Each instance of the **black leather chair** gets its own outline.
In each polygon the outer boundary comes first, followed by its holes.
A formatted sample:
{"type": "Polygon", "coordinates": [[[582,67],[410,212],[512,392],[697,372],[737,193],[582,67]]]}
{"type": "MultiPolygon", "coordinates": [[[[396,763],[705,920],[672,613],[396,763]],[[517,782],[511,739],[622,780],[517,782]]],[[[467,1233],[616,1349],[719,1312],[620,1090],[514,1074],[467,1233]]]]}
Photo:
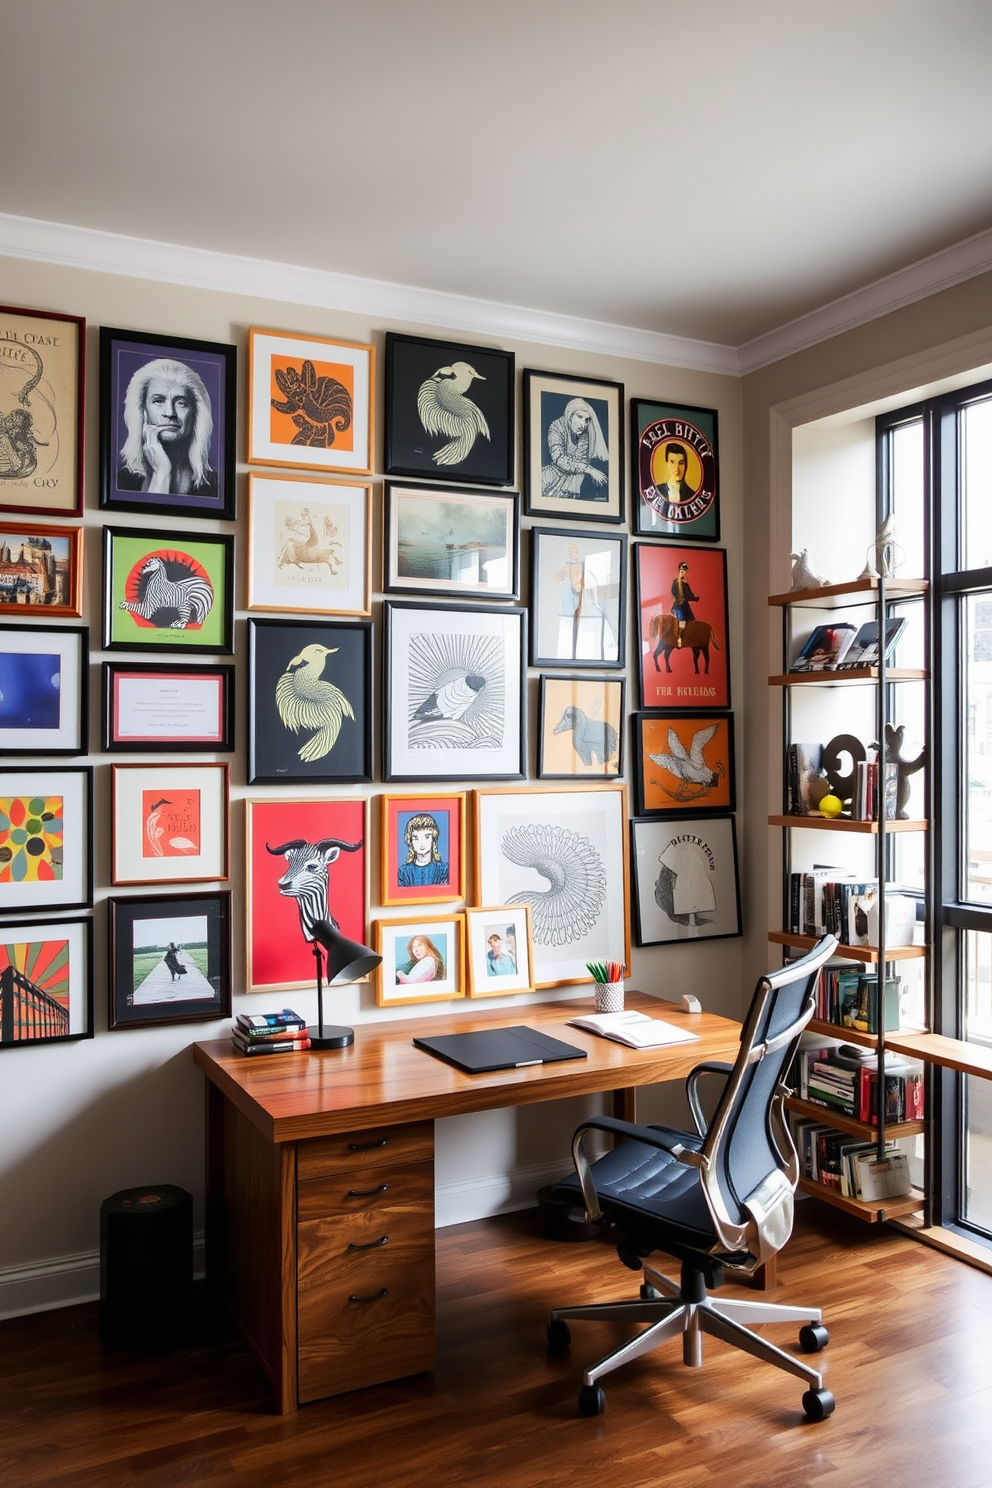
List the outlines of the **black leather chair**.
{"type": "Polygon", "coordinates": [[[554,1352],[570,1345],[569,1318],[648,1323],[635,1337],[584,1372],[578,1407],[584,1416],[604,1411],[606,1398],[598,1382],[606,1374],[682,1333],[684,1363],[699,1367],[704,1332],[806,1381],[802,1404],[808,1418],[822,1421],[836,1404],[817,1370],[753,1332],[748,1324],[802,1322],[798,1341],[805,1352],[817,1352],[829,1341],[819,1310],[708,1296],[728,1277],[749,1275],[779,1251],[791,1234],[798,1161],[784,1113],[785,1080],[802,1032],[813,1013],[816,975],[838,945],[834,936],[825,936],[806,957],[760,978],[743,1027],[735,1064],[701,1063],[687,1078],[687,1094],[697,1132],[642,1126],[606,1117],[589,1118],[578,1127],[572,1141],[576,1175],[555,1186],[554,1198],[584,1203],[588,1218],[612,1223],[619,1235],[618,1254],[625,1265],[644,1274],[638,1300],[554,1309],[548,1328],[548,1345],[554,1352]],[[712,1120],[705,1124],[697,1087],[703,1075],[721,1076],[724,1085],[712,1120]],[[595,1129],[624,1140],[594,1162],[585,1155],[585,1134],[595,1129]],[[658,1249],[682,1262],[679,1285],[643,1262],[658,1249]]]}

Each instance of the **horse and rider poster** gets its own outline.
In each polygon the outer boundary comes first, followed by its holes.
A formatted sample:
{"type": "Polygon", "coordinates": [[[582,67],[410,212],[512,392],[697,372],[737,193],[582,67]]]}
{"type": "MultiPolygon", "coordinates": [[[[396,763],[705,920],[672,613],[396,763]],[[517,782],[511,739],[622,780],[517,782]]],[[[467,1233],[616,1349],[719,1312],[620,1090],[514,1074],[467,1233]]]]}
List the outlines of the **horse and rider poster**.
{"type": "Polygon", "coordinates": [[[248,462],[364,476],[371,475],[375,393],[375,348],[371,345],[308,335],[250,328],[249,333],[249,378],[248,462]]]}
{"type": "Polygon", "coordinates": [[[514,469],[514,354],[503,350],[386,332],[385,343],[385,472],[389,474],[490,485],[510,485],[514,469]]]}
{"type": "Polygon", "coordinates": [[[234,540],[232,535],[108,527],[104,529],[104,649],[182,651],[233,654],[234,540]]]}
{"type": "Polygon", "coordinates": [[[635,545],[640,684],[643,709],[721,709],[730,707],[730,672],[726,557],[725,550],[639,543],[635,545]]]}
{"type": "Polygon", "coordinates": [[[267,472],[249,475],[248,575],[247,602],[248,610],[370,616],[370,549],[371,485],[336,483],[267,472]]]}

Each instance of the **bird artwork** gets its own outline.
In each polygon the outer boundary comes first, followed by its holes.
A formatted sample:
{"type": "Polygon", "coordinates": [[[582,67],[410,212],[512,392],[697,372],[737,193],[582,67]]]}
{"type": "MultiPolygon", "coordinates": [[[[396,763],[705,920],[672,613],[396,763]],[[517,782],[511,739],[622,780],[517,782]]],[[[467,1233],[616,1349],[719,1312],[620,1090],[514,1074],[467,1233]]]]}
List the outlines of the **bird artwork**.
{"type": "Polygon", "coordinates": [[[355,716],[352,706],[341,690],[322,677],[327,657],[336,653],[338,648],[328,648],[316,643],[307,646],[291,660],[276,686],[276,702],[279,715],[284,725],[294,732],[313,729],[313,734],[298,750],[299,758],[308,764],[321,759],[330,752],[337,740],[345,717],[354,720],[355,716]]]}
{"type": "Polygon", "coordinates": [[[667,737],[669,752],[647,755],[651,761],[677,778],[678,783],[674,791],[664,786],[659,787],[673,799],[680,801],[696,800],[708,793],[725,776],[725,769],[721,760],[712,768],[704,761],[703,752],[705,747],[717,733],[719,725],[715,723],[694,732],[688,752],[673,728],[669,728],[667,737]]]}
{"type": "Polygon", "coordinates": [[[486,678],[477,674],[466,673],[447,682],[429,695],[414,711],[412,718],[423,721],[443,719],[454,720],[461,719],[477,700],[486,685],[486,678]]]}
{"type": "Polygon", "coordinates": [[[432,457],[436,465],[451,466],[459,464],[467,458],[480,435],[489,440],[491,436],[485,416],[479,408],[466,394],[473,380],[487,380],[465,361],[457,361],[448,366],[441,367],[422,383],[417,395],[417,408],[423,426],[428,434],[445,437],[449,442],[433,453],[432,457]]]}

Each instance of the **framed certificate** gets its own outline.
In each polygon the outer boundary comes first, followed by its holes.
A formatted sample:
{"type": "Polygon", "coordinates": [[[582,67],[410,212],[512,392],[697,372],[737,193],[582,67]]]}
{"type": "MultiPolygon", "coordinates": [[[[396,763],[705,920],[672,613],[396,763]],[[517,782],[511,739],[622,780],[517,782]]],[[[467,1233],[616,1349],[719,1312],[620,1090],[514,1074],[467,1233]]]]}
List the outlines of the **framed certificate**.
{"type": "Polygon", "coordinates": [[[208,752],[234,749],[234,666],[228,663],[204,668],[196,665],[143,665],[109,662],[103,667],[103,750],[111,752],[208,752]]]}

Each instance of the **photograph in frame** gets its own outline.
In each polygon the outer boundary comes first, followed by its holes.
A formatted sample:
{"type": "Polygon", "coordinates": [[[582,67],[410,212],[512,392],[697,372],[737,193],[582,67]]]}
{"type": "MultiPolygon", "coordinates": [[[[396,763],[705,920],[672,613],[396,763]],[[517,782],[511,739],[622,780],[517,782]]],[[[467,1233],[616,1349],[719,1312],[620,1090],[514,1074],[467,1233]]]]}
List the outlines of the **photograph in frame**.
{"type": "Polygon", "coordinates": [[[738,936],[742,933],[735,821],[729,817],[634,821],[632,825],[632,850],[637,939],[639,946],[738,936]]]}
{"type": "Polygon", "coordinates": [[[536,527],[531,530],[531,666],[623,668],[625,662],[627,535],[609,532],[595,533],[536,527]]]}
{"type": "Polygon", "coordinates": [[[620,523],[623,519],[624,430],[623,425],[624,393],[623,384],[526,369],[523,374],[525,497],[527,514],[563,519],[620,523]]]}
{"type": "Polygon", "coordinates": [[[718,541],[720,537],[719,491],[716,410],[631,399],[632,495],[634,530],[637,535],[698,541],[718,541]]]}
{"type": "Polygon", "coordinates": [[[519,495],[514,492],[441,489],[386,481],[385,486],[385,564],[384,587],[387,592],[516,600],[519,596],[519,495]]]}
{"type": "Polygon", "coordinates": [[[218,893],[196,893],[183,896],[140,896],[109,899],[110,967],[109,1029],[113,1030],[210,1021],[231,1016],[231,892],[218,893]]]}
{"type": "Polygon", "coordinates": [[[466,844],[465,839],[466,793],[434,794],[424,791],[416,794],[393,795],[385,794],[380,797],[381,829],[381,902],[386,905],[460,901],[466,897],[466,844]]]}
{"type": "Polygon", "coordinates": [[[247,606],[248,610],[366,616],[370,614],[370,549],[371,487],[281,475],[249,474],[248,576],[247,606]]]}
{"type": "Polygon", "coordinates": [[[364,476],[371,474],[375,394],[375,349],[372,345],[290,332],[253,328],[249,329],[249,393],[248,462],[364,476]]]}
{"type": "Polygon", "coordinates": [[[94,1033],[92,969],[91,920],[85,918],[58,920],[23,920],[5,924],[0,953],[0,1048],[18,1048],[92,1038],[94,1033]]]}
{"type": "Polygon", "coordinates": [[[643,816],[734,811],[736,804],[733,714],[678,712],[632,714],[635,802],[635,815],[643,816]]]}
{"type": "Polygon", "coordinates": [[[465,913],[466,929],[466,956],[468,972],[468,994],[470,998],[495,997],[534,990],[530,907],[524,904],[466,909],[465,913]]]}
{"type": "Polygon", "coordinates": [[[0,614],[22,618],[82,617],[82,568],[83,528],[9,522],[0,522],[0,614]]]}
{"type": "Polygon", "coordinates": [[[587,778],[616,779],[623,773],[623,734],[625,683],[623,678],[565,677],[542,675],[540,679],[540,709],[538,775],[542,778],[587,778]]]}
{"type": "Polygon", "coordinates": [[[92,815],[93,767],[66,767],[24,767],[0,769],[0,914],[87,908],[93,903],[92,815]]]}
{"type": "Polygon", "coordinates": [[[0,755],[79,755],[87,752],[89,632],[87,627],[48,627],[22,626],[0,623],[0,755]]]}
{"type": "Polygon", "coordinates": [[[52,515],[80,514],[83,508],[84,379],[85,319],[76,316],[4,306],[0,308],[0,411],[5,437],[0,443],[0,510],[52,515]]]}
{"type": "Polygon", "coordinates": [[[465,997],[464,954],[464,913],[401,919],[377,919],[374,925],[374,948],[383,958],[374,973],[377,1005],[384,1007],[448,1000],[465,997]]]}
{"type": "Polygon", "coordinates": [[[103,326],[100,331],[100,506],[106,509],[234,520],[235,500],[237,348],[233,345],[121,330],[103,326]]]}
{"type": "Polygon", "coordinates": [[[230,751],[234,749],[234,665],[227,663],[213,665],[107,662],[103,663],[103,727],[102,748],[108,752],[195,752],[230,751]]]}
{"type": "Polygon", "coordinates": [[[233,566],[234,538],[229,535],[108,527],[104,528],[104,649],[200,651],[223,654],[233,653],[233,566]]]}
{"type": "Polygon", "coordinates": [[[224,881],[228,880],[228,827],[229,767],[226,763],[158,764],[113,764],[112,771],[112,883],[116,885],[224,881]]]}
{"type": "Polygon", "coordinates": [[[385,472],[390,474],[487,485],[509,485],[514,477],[514,354],[503,350],[388,332],[385,339],[385,472]]]}
{"type": "Polygon", "coordinates": [[[634,544],[641,700],[644,709],[722,709],[730,707],[730,669],[726,554],[724,550],[641,543],[634,544]]]}

